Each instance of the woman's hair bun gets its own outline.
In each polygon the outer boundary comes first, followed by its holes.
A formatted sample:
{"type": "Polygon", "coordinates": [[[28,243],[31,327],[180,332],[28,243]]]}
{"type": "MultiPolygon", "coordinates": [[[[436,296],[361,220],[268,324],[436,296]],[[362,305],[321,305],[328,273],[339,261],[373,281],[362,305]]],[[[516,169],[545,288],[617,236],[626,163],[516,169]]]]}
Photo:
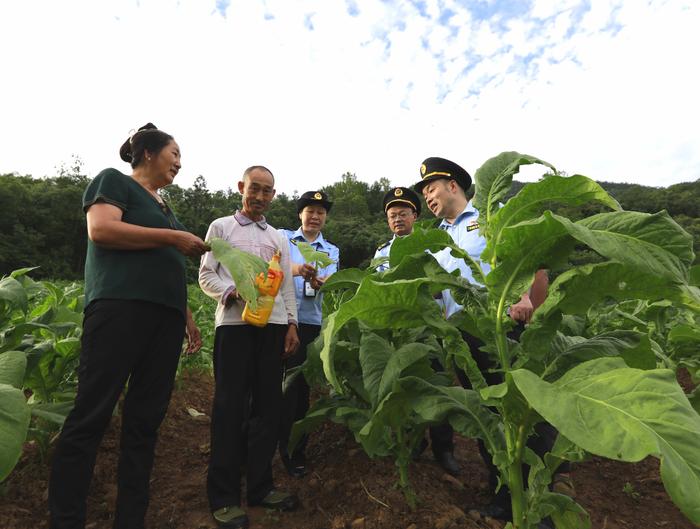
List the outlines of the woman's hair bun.
{"type": "Polygon", "coordinates": [[[146,124],[139,128],[137,132],[143,131],[145,130],[156,129],[157,131],[157,127],[154,124],[149,122],[149,123],[146,124]]]}
{"type": "Polygon", "coordinates": [[[147,150],[152,153],[158,153],[169,141],[174,140],[172,136],[160,130],[152,123],[148,123],[131,132],[129,138],[124,142],[119,151],[121,160],[131,164],[133,169],[142,162],[144,151],[147,150]]]}

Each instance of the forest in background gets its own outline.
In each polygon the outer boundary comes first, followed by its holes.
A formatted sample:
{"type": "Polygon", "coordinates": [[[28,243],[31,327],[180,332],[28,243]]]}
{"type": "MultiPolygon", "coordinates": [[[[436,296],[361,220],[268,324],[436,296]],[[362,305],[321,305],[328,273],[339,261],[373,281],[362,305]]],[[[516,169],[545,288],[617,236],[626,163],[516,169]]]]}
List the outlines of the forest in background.
{"type": "MultiPolygon", "coordinates": [[[[22,267],[40,266],[32,275],[37,278],[68,279],[82,279],[86,247],[86,227],[81,205],[82,194],[90,179],[82,170],[82,163],[75,157],[72,165],[58,168],[56,176],[43,178],[11,174],[0,175],[0,276],[22,267]]],[[[377,247],[391,237],[382,208],[382,196],[391,187],[389,179],[383,178],[371,184],[358,180],[355,174],[349,172],[340,176],[338,181],[322,187],[334,203],[323,235],[340,248],[341,268],[367,265],[377,247]]],[[[694,182],[682,183],[663,188],[621,183],[599,182],[625,209],[653,213],[665,209],[687,231],[693,236],[696,253],[700,245],[700,178],[694,182]]],[[[205,177],[198,176],[192,187],[168,186],[162,194],[182,223],[192,232],[203,238],[211,221],[219,217],[229,215],[241,205],[241,195],[230,188],[224,191],[208,189],[205,177]]],[[[267,216],[269,223],[276,228],[296,229],[299,225],[295,203],[297,196],[279,193],[273,201],[267,216]]],[[[551,209],[574,219],[595,213],[595,206],[564,208],[553,204],[551,209]]],[[[193,282],[196,277],[197,262],[190,260],[188,273],[193,282]]],[[[526,184],[515,181],[512,194],[526,184]]],[[[432,219],[432,214],[424,209],[421,219],[432,219]]]]}

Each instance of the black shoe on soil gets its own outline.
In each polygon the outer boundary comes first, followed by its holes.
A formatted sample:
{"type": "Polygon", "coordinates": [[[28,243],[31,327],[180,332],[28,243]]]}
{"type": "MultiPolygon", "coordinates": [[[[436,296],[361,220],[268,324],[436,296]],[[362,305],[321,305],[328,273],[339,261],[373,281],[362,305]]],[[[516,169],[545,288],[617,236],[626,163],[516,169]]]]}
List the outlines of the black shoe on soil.
{"type": "Polygon", "coordinates": [[[512,521],[512,512],[510,507],[506,507],[498,503],[491,503],[487,505],[478,509],[479,513],[484,517],[489,517],[500,520],[505,521],[512,521]]]}
{"type": "Polygon", "coordinates": [[[411,455],[412,460],[418,460],[422,454],[428,446],[428,441],[423,437],[418,444],[413,448],[411,455]]]}
{"type": "Polygon", "coordinates": [[[452,453],[448,451],[435,455],[435,458],[438,463],[445,471],[453,476],[457,476],[460,474],[461,468],[459,464],[452,453]]]}
{"type": "Polygon", "coordinates": [[[259,502],[253,503],[248,502],[250,506],[261,506],[265,508],[281,511],[291,511],[296,509],[299,505],[299,501],[296,495],[284,491],[273,489],[259,502]]]}
{"type": "Polygon", "coordinates": [[[306,467],[304,459],[291,459],[287,456],[281,456],[282,461],[288,474],[293,477],[297,478],[301,478],[308,474],[308,471],[306,467]]]}

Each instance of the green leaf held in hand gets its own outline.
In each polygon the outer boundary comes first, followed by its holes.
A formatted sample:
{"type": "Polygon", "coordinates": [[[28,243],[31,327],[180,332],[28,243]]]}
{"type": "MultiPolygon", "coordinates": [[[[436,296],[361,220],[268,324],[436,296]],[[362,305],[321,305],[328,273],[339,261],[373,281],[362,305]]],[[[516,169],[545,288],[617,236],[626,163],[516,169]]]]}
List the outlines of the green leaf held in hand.
{"type": "Polygon", "coordinates": [[[257,307],[257,301],[258,293],[255,283],[256,276],[261,273],[267,274],[268,264],[261,258],[244,251],[232,247],[228,242],[218,238],[212,238],[208,243],[211,247],[214,257],[223,265],[227,268],[233,279],[238,293],[244,300],[250,304],[254,311],[257,307]]]}
{"type": "Polygon", "coordinates": [[[324,268],[336,262],[325,253],[316,250],[308,243],[301,241],[296,241],[295,243],[306,263],[314,264],[315,268],[324,268]]]}

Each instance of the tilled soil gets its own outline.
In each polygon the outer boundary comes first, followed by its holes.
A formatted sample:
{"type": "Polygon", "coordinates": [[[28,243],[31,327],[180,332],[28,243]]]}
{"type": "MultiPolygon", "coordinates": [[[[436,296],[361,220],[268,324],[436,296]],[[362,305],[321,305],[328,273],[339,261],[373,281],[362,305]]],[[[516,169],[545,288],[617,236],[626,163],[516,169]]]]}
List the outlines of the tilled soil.
{"type": "MultiPolygon", "coordinates": [[[[420,499],[415,511],[408,508],[401,492],[394,487],[396,480],[395,466],[388,460],[369,460],[343,426],[327,424],[310,439],[308,451],[311,472],[302,479],[289,478],[277,456],[273,464],[277,487],[297,492],[303,505],[294,513],[277,513],[257,507],[248,510],[253,529],[381,529],[464,528],[469,529],[500,528],[503,524],[491,519],[480,518],[475,509],[488,503],[487,472],[472,440],[457,436],[455,454],[462,465],[461,478],[454,478],[444,473],[427,450],[410,469],[410,479],[420,499]]],[[[216,527],[209,511],[205,491],[209,433],[209,415],[214,380],[206,373],[187,373],[179,380],[166,418],[161,428],[151,486],[151,499],[146,526],[150,529],[207,529],[216,527]],[[191,409],[204,414],[194,418],[191,409]]],[[[658,462],[652,458],[633,465],[594,458],[573,468],[572,474],[578,501],[590,513],[593,529],[690,529],[694,527],[669,500],[658,474],[658,462]]],[[[19,465],[0,488],[0,529],[35,529],[47,526],[47,499],[48,463],[41,460],[36,446],[28,444],[19,465]]],[[[99,453],[89,498],[87,529],[111,529],[116,492],[116,469],[120,420],[115,416],[106,434],[99,453]]]]}

